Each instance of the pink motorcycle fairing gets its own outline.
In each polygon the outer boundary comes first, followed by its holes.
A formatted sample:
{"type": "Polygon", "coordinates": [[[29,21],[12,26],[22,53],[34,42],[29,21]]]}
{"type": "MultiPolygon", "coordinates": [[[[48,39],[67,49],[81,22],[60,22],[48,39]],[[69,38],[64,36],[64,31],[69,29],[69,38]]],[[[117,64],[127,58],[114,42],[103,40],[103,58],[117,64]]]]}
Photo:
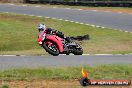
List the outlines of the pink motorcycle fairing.
{"type": "Polygon", "coordinates": [[[38,43],[41,44],[42,44],[42,42],[46,40],[50,40],[56,43],[58,47],[60,52],[63,52],[64,50],[62,42],[62,38],[59,37],[55,35],[48,34],[47,35],[45,31],[41,31],[43,32],[38,36],[38,43]],[[43,37],[45,37],[47,38],[43,40],[43,37]],[[44,36],[45,35],[47,36],[44,36]]]}
{"type": "Polygon", "coordinates": [[[52,41],[56,43],[58,47],[60,52],[63,52],[64,50],[62,42],[62,38],[59,37],[55,35],[47,35],[46,38],[47,39],[52,41]]]}

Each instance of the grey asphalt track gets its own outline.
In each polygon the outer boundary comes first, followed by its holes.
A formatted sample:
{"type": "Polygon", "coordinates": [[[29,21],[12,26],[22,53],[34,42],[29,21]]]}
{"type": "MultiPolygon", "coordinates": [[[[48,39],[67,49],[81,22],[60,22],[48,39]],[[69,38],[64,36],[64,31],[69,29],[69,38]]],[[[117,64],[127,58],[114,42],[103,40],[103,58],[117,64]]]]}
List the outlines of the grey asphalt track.
{"type": "Polygon", "coordinates": [[[37,15],[42,16],[54,17],[60,19],[60,18],[63,19],[69,20],[82,22],[85,23],[97,25],[106,27],[110,28],[119,29],[132,32],[132,14],[122,14],[111,12],[91,11],[93,10],[76,10],[72,9],[56,8],[40,7],[26,6],[28,7],[24,6],[11,5],[5,4],[0,4],[0,12],[13,12],[23,14],[37,15]]]}
{"type": "MultiPolygon", "coordinates": [[[[87,10],[89,11],[84,10],[86,11],[75,10],[59,8],[51,8],[33,7],[28,7],[18,6],[14,5],[0,4],[0,12],[13,12],[23,14],[28,14],[32,15],[45,16],[59,18],[68,20],[77,21],[85,23],[103,26],[113,28],[120,29],[132,32],[132,14],[121,14],[110,12],[98,12],[87,10]]],[[[72,56],[60,56],[56,57],[48,56],[26,56],[18,57],[20,56],[15,57],[5,56],[0,56],[0,70],[2,70],[12,68],[16,68],[23,67],[21,68],[27,67],[32,68],[49,66],[53,67],[64,66],[74,66],[91,65],[89,66],[104,64],[132,64],[132,55],[118,55],[100,56],[91,56],[93,55],[87,56],[74,56],[70,55],[72,56]]]]}
{"type": "Polygon", "coordinates": [[[53,57],[55,56],[0,56],[0,70],[3,70],[11,68],[30,68],[47,67],[58,67],[62,66],[60,67],[73,66],[83,66],[85,65],[92,66],[104,64],[132,64],[132,60],[131,60],[132,55],[116,55],[110,56],[112,55],[102,56],[98,55],[96,56],[92,55],[76,56],[72,55],[68,56],[60,55],[62,56],[53,57]]]}

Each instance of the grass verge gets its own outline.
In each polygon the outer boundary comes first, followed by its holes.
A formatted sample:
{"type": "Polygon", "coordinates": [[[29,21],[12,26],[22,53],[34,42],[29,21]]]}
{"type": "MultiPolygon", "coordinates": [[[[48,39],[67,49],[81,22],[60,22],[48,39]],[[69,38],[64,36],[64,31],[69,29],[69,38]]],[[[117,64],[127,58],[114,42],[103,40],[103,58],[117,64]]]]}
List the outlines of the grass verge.
{"type": "MultiPolygon", "coordinates": [[[[22,69],[15,69],[3,71],[0,71],[0,80],[9,80],[7,81],[14,80],[34,80],[49,79],[47,80],[52,79],[63,79],[67,80],[72,79],[80,79],[82,77],[81,72],[82,67],[59,67],[61,68],[43,68],[29,69],[31,68],[27,69],[28,68],[22,69]]],[[[85,66],[83,67],[84,69],[85,70],[89,72],[89,78],[92,79],[132,79],[132,65],[103,65],[99,66],[92,66],[94,67],[85,66]]]]}
{"type": "Polygon", "coordinates": [[[37,40],[38,32],[37,28],[37,24],[41,23],[45,23],[47,26],[61,31],[68,36],[73,36],[89,34],[90,36],[90,40],[86,41],[81,41],[79,42],[83,48],[84,49],[84,53],[93,54],[100,53],[125,54],[132,53],[132,35],[131,33],[127,33],[116,30],[114,30],[106,28],[102,29],[103,28],[98,28],[80,24],[62,21],[44,18],[40,18],[33,16],[26,16],[22,15],[10,14],[0,13],[0,54],[18,54],[33,55],[37,55],[46,54],[44,50],[38,45],[37,40]]]}

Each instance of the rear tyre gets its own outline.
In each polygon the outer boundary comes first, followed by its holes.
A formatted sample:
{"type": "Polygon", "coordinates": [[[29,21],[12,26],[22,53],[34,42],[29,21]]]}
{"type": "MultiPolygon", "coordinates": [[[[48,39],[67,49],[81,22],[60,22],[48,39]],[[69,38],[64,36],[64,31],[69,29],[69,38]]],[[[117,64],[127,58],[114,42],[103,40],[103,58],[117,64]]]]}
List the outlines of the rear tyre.
{"type": "Polygon", "coordinates": [[[76,48],[75,50],[74,48],[73,54],[76,55],[82,55],[83,53],[83,49],[81,48],[76,48]]]}
{"type": "Polygon", "coordinates": [[[70,53],[66,53],[66,55],[70,55],[70,53]]]}
{"type": "Polygon", "coordinates": [[[80,45],[76,43],[77,46],[73,48],[73,54],[76,55],[82,55],[83,54],[83,50],[81,46],[80,45]]]}
{"type": "Polygon", "coordinates": [[[47,52],[52,55],[54,56],[58,56],[59,54],[59,50],[56,44],[57,43],[55,43],[52,41],[45,41],[47,42],[43,42],[43,47],[46,51],[47,52]],[[49,43],[51,43],[50,47],[49,45],[48,42],[49,43]]]}

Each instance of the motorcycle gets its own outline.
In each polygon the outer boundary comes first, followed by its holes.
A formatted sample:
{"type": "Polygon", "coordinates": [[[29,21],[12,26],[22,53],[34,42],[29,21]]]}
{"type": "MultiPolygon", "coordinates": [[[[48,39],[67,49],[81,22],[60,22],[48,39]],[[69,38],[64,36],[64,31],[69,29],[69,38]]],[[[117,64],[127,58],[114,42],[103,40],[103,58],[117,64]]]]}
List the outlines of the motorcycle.
{"type": "Polygon", "coordinates": [[[58,56],[59,54],[63,54],[70,55],[68,54],[73,53],[75,55],[82,55],[83,54],[83,50],[81,46],[77,43],[72,41],[70,43],[68,42],[64,39],[59,37],[54,34],[47,34],[46,31],[43,31],[38,37],[38,41],[39,45],[41,45],[46,51],[47,52],[52,55],[54,56],[58,56]]]}

